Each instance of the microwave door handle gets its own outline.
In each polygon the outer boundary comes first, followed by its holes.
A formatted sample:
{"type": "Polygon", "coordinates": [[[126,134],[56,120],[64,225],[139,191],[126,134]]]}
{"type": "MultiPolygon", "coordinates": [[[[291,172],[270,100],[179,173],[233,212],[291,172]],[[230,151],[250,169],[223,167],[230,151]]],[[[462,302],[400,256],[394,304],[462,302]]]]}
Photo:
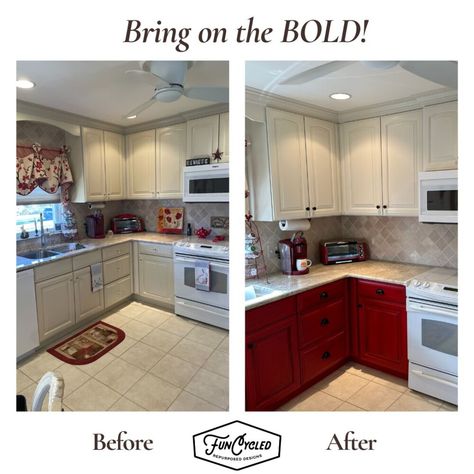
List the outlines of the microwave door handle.
{"type": "Polygon", "coordinates": [[[424,313],[429,313],[436,314],[449,317],[449,316],[457,318],[457,311],[449,308],[438,308],[431,306],[417,303],[409,302],[408,307],[407,306],[408,311],[412,310],[424,313]]]}
{"type": "Polygon", "coordinates": [[[439,383],[446,385],[450,387],[458,387],[455,383],[442,379],[426,374],[422,371],[420,370],[412,369],[411,372],[418,376],[431,380],[433,380],[439,383]]]}

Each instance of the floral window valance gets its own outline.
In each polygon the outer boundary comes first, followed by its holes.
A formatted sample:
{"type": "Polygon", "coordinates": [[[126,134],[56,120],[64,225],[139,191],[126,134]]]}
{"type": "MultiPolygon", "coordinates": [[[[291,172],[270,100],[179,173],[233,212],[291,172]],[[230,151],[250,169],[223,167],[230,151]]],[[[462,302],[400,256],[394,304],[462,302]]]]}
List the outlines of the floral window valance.
{"type": "Polygon", "coordinates": [[[65,146],[59,149],[42,149],[40,144],[35,143],[31,147],[17,146],[17,160],[16,167],[17,183],[16,190],[17,194],[25,196],[29,194],[38,186],[46,192],[52,194],[57,192],[59,187],[61,192],[61,201],[66,203],[69,199],[68,190],[73,182],[73,179],[68,159],[69,149],[65,146]]]}

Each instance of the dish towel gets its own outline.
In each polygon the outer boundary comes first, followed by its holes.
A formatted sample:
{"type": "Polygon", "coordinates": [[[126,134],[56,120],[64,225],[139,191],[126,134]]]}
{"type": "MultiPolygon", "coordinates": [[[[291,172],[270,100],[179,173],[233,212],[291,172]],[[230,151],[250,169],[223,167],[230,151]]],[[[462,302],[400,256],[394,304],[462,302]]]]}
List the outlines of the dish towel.
{"type": "Polygon", "coordinates": [[[91,286],[92,292],[96,292],[102,290],[103,288],[102,263],[97,263],[90,266],[91,274],[91,286]]]}
{"type": "Polygon", "coordinates": [[[208,261],[196,260],[195,265],[195,289],[205,291],[210,291],[210,264],[208,261]]]}

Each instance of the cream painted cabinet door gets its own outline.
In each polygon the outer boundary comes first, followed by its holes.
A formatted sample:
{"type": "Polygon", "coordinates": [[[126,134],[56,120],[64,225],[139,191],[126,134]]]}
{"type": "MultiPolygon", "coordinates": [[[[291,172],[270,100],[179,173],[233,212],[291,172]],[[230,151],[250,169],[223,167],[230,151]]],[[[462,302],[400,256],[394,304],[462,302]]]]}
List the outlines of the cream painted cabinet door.
{"type": "Polygon", "coordinates": [[[344,213],[352,215],[382,215],[382,193],[380,127],[380,118],[369,119],[345,123],[341,127],[342,167],[342,187],[344,207],[344,213]]]}
{"type": "Polygon", "coordinates": [[[70,327],[74,326],[75,322],[74,293],[73,274],[70,273],[37,283],[36,286],[37,311],[38,316],[39,336],[41,342],[61,332],[70,327]]]}
{"type": "Polygon", "coordinates": [[[187,122],[187,158],[204,157],[210,157],[212,163],[212,153],[216,152],[219,145],[219,114],[207,117],[191,120],[187,122]]]}
{"type": "Polygon", "coordinates": [[[174,305],[174,288],[173,265],[173,259],[165,257],[145,254],[139,254],[139,294],[144,297],[148,298],[171,305],[174,305]]]}
{"type": "Polygon", "coordinates": [[[423,108],[423,171],[457,169],[458,165],[458,111],[457,102],[449,102],[430,106],[423,108]]]}
{"type": "Polygon", "coordinates": [[[124,170],[125,164],[123,136],[115,133],[104,131],[105,162],[106,190],[106,198],[109,200],[119,200],[125,198],[125,174],[124,170]]]}
{"type": "Polygon", "coordinates": [[[219,151],[222,152],[221,158],[221,162],[229,162],[229,113],[224,113],[219,115],[219,151]]]}
{"type": "Polygon", "coordinates": [[[156,191],[159,198],[181,199],[183,192],[182,188],[183,182],[183,169],[185,160],[186,146],[186,124],[183,123],[156,130],[156,191]]]}
{"type": "Polygon", "coordinates": [[[311,217],[338,215],[340,214],[339,196],[339,185],[337,155],[337,142],[336,125],[332,123],[312,118],[305,117],[305,127],[306,151],[308,174],[309,200],[311,211],[311,217]]]}
{"type": "Polygon", "coordinates": [[[104,148],[104,135],[102,130],[82,127],[82,139],[86,196],[86,200],[91,201],[104,200],[106,196],[105,165],[104,148]]]}
{"type": "Polygon", "coordinates": [[[127,146],[128,193],[128,198],[136,199],[155,198],[155,130],[149,130],[128,135],[126,138],[127,146]]]}
{"type": "Polygon", "coordinates": [[[274,220],[310,217],[308,189],[308,178],[306,160],[304,120],[303,116],[288,112],[267,108],[266,114],[267,118],[268,147],[270,162],[274,220]]]}
{"type": "Polygon", "coordinates": [[[90,267],[85,267],[85,268],[78,270],[73,273],[74,279],[75,312],[76,318],[76,322],[86,319],[91,316],[102,311],[104,308],[104,294],[103,290],[92,292],[91,283],[91,274],[90,267]]]}
{"type": "Polygon", "coordinates": [[[421,169],[422,153],[422,110],[417,110],[408,112],[381,117],[382,156],[383,215],[412,216],[418,215],[418,173],[421,169]]]}

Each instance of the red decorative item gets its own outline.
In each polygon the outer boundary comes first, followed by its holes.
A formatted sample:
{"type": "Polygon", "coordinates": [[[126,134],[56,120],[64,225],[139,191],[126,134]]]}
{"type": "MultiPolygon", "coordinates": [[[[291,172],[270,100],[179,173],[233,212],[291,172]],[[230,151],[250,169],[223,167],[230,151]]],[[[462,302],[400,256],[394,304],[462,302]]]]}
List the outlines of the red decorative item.
{"type": "Polygon", "coordinates": [[[158,232],[162,233],[181,234],[183,230],[183,226],[184,222],[183,218],[184,212],[184,208],[159,208],[158,217],[158,223],[157,228],[158,232]]]}
{"type": "Polygon", "coordinates": [[[216,235],[213,240],[213,242],[217,242],[225,240],[225,236],[223,235],[216,235]]]}
{"type": "Polygon", "coordinates": [[[211,232],[211,229],[207,229],[203,227],[199,228],[200,229],[195,230],[195,235],[199,238],[204,239],[208,237],[206,236],[209,236],[211,232]]]}

